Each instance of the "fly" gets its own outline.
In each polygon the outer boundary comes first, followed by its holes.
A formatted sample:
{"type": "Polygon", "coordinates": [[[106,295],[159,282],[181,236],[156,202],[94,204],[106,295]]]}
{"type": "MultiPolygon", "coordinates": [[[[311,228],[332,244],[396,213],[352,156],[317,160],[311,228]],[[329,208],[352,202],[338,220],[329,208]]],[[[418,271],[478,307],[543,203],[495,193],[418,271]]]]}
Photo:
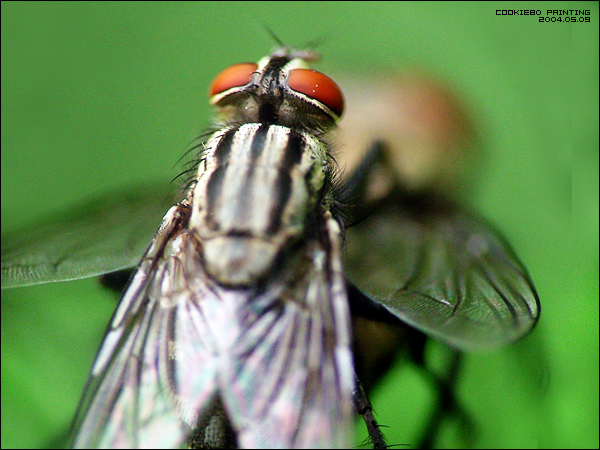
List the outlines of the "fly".
{"type": "MultiPolygon", "coordinates": [[[[368,378],[369,326],[372,322],[398,338],[433,336],[459,350],[488,349],[515,341],[531,330],[539,317],[539,303],[531,279],[508,245],[488,225],[452,204],[430,194],[407,194],[389,160],[390,152],[385,142],[374,142],[357,170],[343,179],[332,156],[331,135],[345,107],[342,92],[333,80],[309,67],[316,53],[282,47],[257,63],[237,64],[223,71],[211,85],[210,94],[218,116],[216,131],[206,137],[180,199],[170,208],[135,271],[112,318],[93,367],[73,425],[72,446],[86,448],[198,447],[245,448],[350,448],[355,412],[363,414],[375,447],[386,447],[358,379],[368,378]],[[368,187],[383,181],[386,189],[374,199],[368,187]]],[[[51,254],[64,238],[47,228],[2,242],[2,288],[97,275],[132,266],[136,251],[105,259],[99,264],[81,261],[92,243],[71,247],[71,254],[51,254]],[[39,236],[49,237],[47,244],[39,243],[39,236]]],[[[93,227],[97,217],[120,217],[124,210],[147,217],[128,206],[152,203],[136,191],[120,196],[122,208],[117,216],[114,200],[97,202],[84,219],[70,220],[67,226],[93,227]]],[[[101,257],[103,238],[98,238],[93,251],[101,257]]],[[[390,341],[387,358],[398,350],[399,343],[390,341]]],[[[125,234],[138,229],[132,224],[119,224],[125,234]]]]}

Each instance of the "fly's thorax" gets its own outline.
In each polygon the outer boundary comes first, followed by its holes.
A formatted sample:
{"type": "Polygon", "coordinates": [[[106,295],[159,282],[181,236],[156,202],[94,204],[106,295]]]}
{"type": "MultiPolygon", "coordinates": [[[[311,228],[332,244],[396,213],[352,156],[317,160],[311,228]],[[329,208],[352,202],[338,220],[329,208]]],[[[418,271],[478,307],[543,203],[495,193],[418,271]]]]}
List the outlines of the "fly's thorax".
{"type": "Polygon", "coordinates": [[[309,134],[278,125],[266,125],[254,123],[233,127],[217,133],[206,143],[206,156],[200,168],[194,194],[193,208],[190,226],[201,243],[204,262],[207,271],[217,282],[227,285],[252,285],[267,273],[284,246],[297,239],[303,232],[308,214],[318,206],[322,189],[329,175],[330,159],[323,143],[309,134]]]}

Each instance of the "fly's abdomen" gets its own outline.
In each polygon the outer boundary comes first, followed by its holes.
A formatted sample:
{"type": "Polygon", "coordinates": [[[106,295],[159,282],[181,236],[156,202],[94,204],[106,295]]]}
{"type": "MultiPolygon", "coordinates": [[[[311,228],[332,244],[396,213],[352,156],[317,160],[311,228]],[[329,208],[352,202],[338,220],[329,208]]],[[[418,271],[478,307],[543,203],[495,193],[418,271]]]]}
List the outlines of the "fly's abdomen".
{"type": "Polygon", "coordinates": [[[201,166],[194,194],[194,208],[190,224],[202,244],[202,252],[207,272],[219,282],[228,285],[247,285],[255,282],[268,272],[283,246],[295,239],[303,232],[307,214],[315,204],[326,177],[327,154],[322,144],[315,137],[277,125],[246,124],[217,134],[207,144],[206,160],[201,166]]]}

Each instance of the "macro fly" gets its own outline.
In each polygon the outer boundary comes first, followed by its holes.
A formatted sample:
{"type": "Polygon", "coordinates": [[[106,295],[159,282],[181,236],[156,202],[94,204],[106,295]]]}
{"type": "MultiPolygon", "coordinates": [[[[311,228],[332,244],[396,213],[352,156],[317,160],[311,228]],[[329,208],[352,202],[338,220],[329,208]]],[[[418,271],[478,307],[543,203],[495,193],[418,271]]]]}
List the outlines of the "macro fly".
{"type": "Polygon", "coordinates": [[[408,192],[389,159],[393,157],[385,140],[373,141],[357,168],[344,177],[333,157],[332,136],[345,105],[341,90],[329,77],[308,67],[317,57],[314,52],[281,47],[257,63],[235,64],[218,75],[209,90],[217,115],[216,128],[203,139],[185,185],[173,202],[145,253],[135,246],[103,248],[106,240],[118,233],[126,243],[162,208],[157,190],[123,193],[84,208],[85,216],[2,239],[2,288],[108,274],[137,265],[113,316],[95,360],[72,429],[71,446],[81,448],[351,448],[355,414],[363,415],[374,447],[386,448],[365,392],[397,351],[408,348],[418,362],[428,335],[458,350],[490,349],[516,341],[534,328],[540,313],[539,300],[528,274],[508,245],[487,224],[441,196],[428,192],[408,192]],[[371,339],[389,336],[382,353],[370,351],[371,339]],[[68,227],[77,243],[60,250],[68,227]],[[128,220],[127,215],[148,206],[154,212],[128,220]],[[86,229],[108,235],[86,238],[86,229]]]}

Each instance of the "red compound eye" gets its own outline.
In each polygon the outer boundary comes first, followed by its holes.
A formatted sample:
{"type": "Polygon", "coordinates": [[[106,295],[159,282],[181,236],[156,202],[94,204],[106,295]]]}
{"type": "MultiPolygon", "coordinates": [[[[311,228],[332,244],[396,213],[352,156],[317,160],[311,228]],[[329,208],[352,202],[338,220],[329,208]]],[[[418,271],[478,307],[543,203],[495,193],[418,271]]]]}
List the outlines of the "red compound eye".
{"type": "Polygon", "coordinates": [[[211,97],[232,88],[246,85],[251,81],[252,77],[258,66],[254,63],[239,63],[231,66],[224,70],[216,77],[211,85],[209,93],[211,97]]]}
{"type": "Polygon", "coordinates": [[[344,108],[344,98],[340,89],[332,79],[321,73],[310,69],[294,69],[290,71],[288,78],[288,84],[290,88],[313,99],[318,101],[326,106],[339,117],[342,115],[344,108]]]}

